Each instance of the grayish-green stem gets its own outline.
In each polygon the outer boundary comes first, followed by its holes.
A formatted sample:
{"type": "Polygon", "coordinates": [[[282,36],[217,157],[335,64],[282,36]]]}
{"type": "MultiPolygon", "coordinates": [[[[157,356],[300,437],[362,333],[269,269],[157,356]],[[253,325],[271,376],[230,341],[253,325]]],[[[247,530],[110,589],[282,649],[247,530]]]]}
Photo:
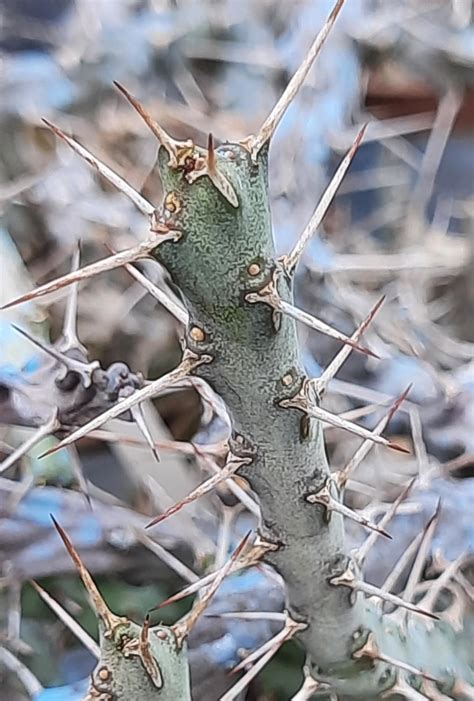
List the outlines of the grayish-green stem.
{"type": "MultiPolygon", "coordinates": [[[[178,242],[162,243],[155,253],[185,295],[190,316],[185,343],[194,353],[212,355],[212,362],[198,367],[194,373],[206,379],[227,404],[233,421],[233,452],[248,448],[256,453],[252,463],[239,471],[250,483],[260,501],[262,515],[260,534],[264,540],[280,546],[265,559],[281,573],[287,586],[289,615],[308,626],[299,636],[310,657],[313,674],[347,696],[366,699],[405,681],[414,687],[424,684],[422,677],[398,671],[394,665],[356,654],[363,648],[371,632],[382,654],[423,669],[441,681],[440,688],[450,689],[456,677],[469,678],[470,671],[461,653],[460,638],[448,625],[415,620],[405,629],[399,621],[392,622],[353,588],[330,582],[354,568],[345,550],[343,520],[339,514],[327,512],[323,505],[308,504],[306,497],[318,491],[330,476],[320,423],[298,409],[281,407],[280,400],[294,398],[305,380],[294,321],[262,304],[249,304],[245,295],[261,290],[268,283],[279,264],[275,256],[268,199],[266,148],[261,152],[255,164],[242,144],[225,144],[215,151],[216,167],[237,195],[238,205],[227,199],[206,174],[193,180],[189,176],[208,155],[197,147],[182,158],[183,167],[170,167],[164,147],[159,150],[159,165],[166,194],[161,221],[182,231],[178,242]]],[[[293,304],[292,279],[283,273],[277,276],[280,298],[293,304]]]]}

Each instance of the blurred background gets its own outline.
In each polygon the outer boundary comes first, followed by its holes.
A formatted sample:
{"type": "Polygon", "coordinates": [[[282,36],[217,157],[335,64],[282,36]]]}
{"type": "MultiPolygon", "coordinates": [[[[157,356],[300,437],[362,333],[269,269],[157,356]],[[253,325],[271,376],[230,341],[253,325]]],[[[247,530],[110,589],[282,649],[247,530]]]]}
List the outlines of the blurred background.
{"type": "MultiPolygon", "coordinates": [[[[387,299],[365,338],[380,360],[354,353],[331,385],[324,406],[373,429],[392,403],[411,383],[410,395],[385,432],[411,450],[407,456],[374,447],[348,484],[346,503],[371,515],[383,513],[412,475],[420,479],[392,528],[393,542],[379,543],[367,561],[366,578],[380,584],[443,499],[440,518],[424,576],[428,579],[464,554],[464,592],[474,543],[472,509],[474,462],[474,34],[472,0],[348,0],[312,72],[280,125],[270,150],[270,187],[276,248],[287,252],[304,227],[337,166],[363,123],[369,122],[365,140],[298,272],[297,305],[350,335],[382,293],[387,299]]],[[[62,436],[115,402],[122,392],[172,369],[179,361],[181,323],[125,268],[92,278],[75,290],[67,290],[0,312],[0,700],[71,701],[82,698],[95,653],[61,621],[29,582],[35,579],[93,638],[96,624],[69,559],[48,518],[52,511],[71,537],[113,609],[140,621],[150,607],[224,562],[240,536],[257,520],[259,510],[245,483],[237,478],[143,534],[144,525],[221,466],[228,429],[221,406],[187,385],[166,393],[124,420],[117,420],[70,447],[43,459],[37,458],[62,436]],[[51,355],[51,346],[82,364],[99,361],[102,385],[88,385],[82,374],[51,355]],[[42,350],[11,326],[17,325],[44,344],[42,350]],[[159,448],[160,463],[148,444],[159,448]]],[[[155,166],[158,142],[113,86],[114,79],[125,85],[172,136],[205,145],[210,130],[217,141],[238,140],[256,131],[273,106],[332,7],[328,0],[0,0],[0,305],[71,269],[79,247],[82,266],[145,239],[148,224],[131,203],[51,133],[41,119],[47,118],[75,137],[157,206],[163,194],[155,166]]],[[[284,610],[283,583],[264,567],[228,578],[190,640],[194,699],[214,701],[236,681],[228,672],[249,652],[273,636],[282,625],[278,617],[247,620],[218,617],[221,612],[284,610]]],[[[303,654],[289,643],[239,699],[270,701],[289,699],[301,683],[303,654]]],[[[338,342],[301,327],[301,342],[308,375],[317,376],[338,350],[338,342]]],[[[344,467],[361,440],[327,426],[326,437],[332,469],[344,467]]],[[[158,289],[180,300],[164,269],[154,262],[137,266],[158,289]]],[[[160,619],[171,623],[191,605],[188,599],[160,610],[160,619]]],[[[355,546],[365,535],[350,526],[348,540],[355,546]]],[[[394,590],[401,592],[406,582],[402,569],[394,590]]]]}

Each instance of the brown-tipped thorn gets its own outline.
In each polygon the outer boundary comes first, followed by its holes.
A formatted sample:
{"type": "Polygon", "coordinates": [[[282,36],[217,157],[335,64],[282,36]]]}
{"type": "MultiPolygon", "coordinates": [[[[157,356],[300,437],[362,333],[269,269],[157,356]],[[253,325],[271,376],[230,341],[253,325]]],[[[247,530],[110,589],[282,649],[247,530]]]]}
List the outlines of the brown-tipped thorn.
{"type": "Polygon", "coordinates": [[[50,514],[51,519],[67,550],[76,567],[89,596],[96,615],[100,618],[104,627],[106,634],[112,634],[118,625],[128,622],[126,618],[122,618],[117,616],[111,612],[96,586],[94,581],[79,556],[67,534],[52,515],[50,514]]]}
{"type": "Polygon", "coordinates": [[[115,269],[124,265],[147,257],[154,246],[159,246],[160,240],[155,237],[154,244],[151,241],[143,242],[134,247],[118,253],[114,255],[96,262],[60,277],[37,288],[15,299],[0,307],[0,311],[31,300],[39,298],[68,286],[72,284],[89,278],[107,271],[115,269]]]}
{"type": "Polygon", "coordinates": [[[242,144],[248,148],[254,161],[255,161],[261,149],[272,137],[275,132],[277,127],[290,104],[291,104],[304,81],[327,38],[336,20],[338,15],[344,4],[344,0],[337,0],[322,29],[318,34],[301,64],[289,82],[282,95],[261,127],[258,134],[255,136],[247,137],[242,144]]]}
{"type": "MultiPolygon", "coordinates": [[[[351,351],[350,346],[344,346],[337,354],[323,372],[320,377],[313,381],[319,395],[322,396],[326,390],[329,383],[335,376],[349,356],[351,351]]],[[[366,317],[355,331],[350,338],[353,342],[358,342],[361,337],[370,324],[385,300],[385,296],[382,296],[371,309],[366,317]]]]}
{"type": "Polygon", "coordinates": [[[406,448],[390,441],[384,437],[328,411],[322,408],[318,404],[318,380],[306,380],[300,392],[292,398],[288,399],[284,399],[279,402],[280,406],[287,408],[295,408],[319,420],[373,442],[385,446],[403,453],[411,453],[406,448]],[[313,393],[317,395],[313,399],[313,393]]]}
{"type": "Polygon", "coordinates": [[[410,572],[403,596],[404,601],[412,602],[414,598],[416,588],[419,582],[425,566],[428,554],[430,550],[434,535],[439,519],[441,507],[441,498],[439,498],[434,512],[424,527],[423,532],[416,557],[410,572]]]}
{"type": "Polygon", "coordinates": [[[100,649],[98,645],[95,641],[69,613],[34,580],[29,581],[41,598],[72,633],[96,659],[100,659],[100,649]]]}
{"type": "Polygon", "coordinates": [[[65,133],[59,128],[44,118],[42,120],[46,125],[50,129],[73,150],[115,187],[121,192],[126,195],[141,212],[150,218],[154,216],[155,207],[133,188],[120,176],[94,156],[89,151],[73,138],[65,133]]]}
{"type": "Polygon", "coordinates": [[[267,653],[267,651],[274,648],[278,649],[282,644],[292,637],[298,632],[306,629],[307,624],[295,622],[287,613],[285,625],[281,631],[272,638],[266,642],[259,648],[255,650],[238,663],[231,671],[231,675],[240,671],[250,664],[254,662],[267,653]]]}
{"type": "Polygon", "coordinates": [[[78,374],[81,378],[83,386],[87,389],[92,383],[92,378],[94,371],[100,367],[99,361],[95,361],[88,363],[70,357],[53,346],[33,337],[25,330],[15,324],[10,324],[14,329],[43,351],[65,366],[71,372],[78,374]]]}
{"type": "MultiPolygon", "coordinates": [[[[404,488],[400,494],[380,520],[379,527],[385,527],[390,521],[396,513],[400,505],[404,500],[412,488],[417,478],[412,478],[404,488]]],[[[358,566],[361,568],[364,561],[377,540],[378,534],[375,532],[370,534],[353,556],[358,566]]]]}
{"type": "Polygon", "coordinates": [[[306,625],[293,621],[288,615],[285,627],[279,633],[253,653],[243,660],[231,673],[235,673],[239,669],[247,665],[253,660],[257,658],[257,660],[236,684],[222,697],[220,701],[231,701],[239,696],[260,671],[270,660],[287,640],[291,639],[297,632],[304,629],[306,625]]]}
{"type": "Polygon", "coordinates": [[[281,272],[277,270],[273,280],[257,293],[253,292],[246,295],[245,299],[250,303],[264,303],[274,309],[283,313],[310,328],[339,341],[347,345],[352,349],[369,356],[379,359],[378,355],[369,349],[359,344],[354,340],[341,332],[322,321],[322,320],[287,302],[281,298],[277,291],[276,278],[281,272]]]}
{"type": "Polygon", "coordinates": [[[352,656],[356,659],[360,659],[366,657],[372,660],[381,661],[408,672],[434,682],[438,682],[439,679],[403,661],[397,660],[381,653],[376,643],[375,636],[371,631],[363,647],[354,652],[352,656]]]}
{"type": "Polygon", "coordinates": [[[366,518],[351,509],[335,499],[331,494],[330,479],[328,479],[323,486],[317,493],[308,495],[306,501],[313,504],[316,503],[324,506],[327,512],[334,511],[358,523],[363,526],[372,530],[392,540],[392,536],[380,526],[371,522],[366,518]]]}
{"type": "Polygon", "coordinates": [[[83,426],[78,429],[61,441],[58,445],[38,457],[44,457],[53,453],[62,448],[75,442],[86,435],[93,430],[99,428],[110,419],[116,418],[128,411],[134,406],[157,395],[164,389],[187,376],[191,370],[200,365],[212,361],[210,356],[204,355],[197,357],[192,354],[188,354],[177,368],[156,380],[137,390],[130,396],[122,399],[109,409],[93,419],[83,426]]]}
{"type": "Polygon", "coordinates": [[[121,92],[142,118],[155,136],[157,137],[160,143],[166,150],[169,156],[169,165],[172,167],[178,167],[178,150],[179,146],[183,145],[173,139],[145,109],[137,99],[123,86],[118,81],[113,81],[118,90],[121,92]]]}
{"type": "Polygon", "coordinates": [[[299,261],[300,261],[306,247],[322,222],[347,171],[359,147],[367,127],[366,123],[359,132],[352,146],[340,164],[336,172],[322,196],[309,222],[291,252],[282,258],[282,264],[285,271],[288,276],[293,274],[299,261]]]}
{"type": "MultiPolygon", "coordinates": [[[[333,474],[333,478],[339,489],[343,489],[346,485],[348,480],[370,451],[374,445],[373,441],[365,440],[354,454],[350,461],[346,465],[343,469],[333,474]]],[[[373,430],[374,434],[380,435],[385,429],[393,416],[400,407],[412,388],[412,384],[409,384],[405,391],[393,402],[385,416],[381,420],[373,430]]]]}
{"type": "Polygon", "coordinates": [[[212,133],[209,133],[208,137],[207,152],[207,166],[209,173],[216,173],[216,157],[215,153],[214,142],[212,133]]]}
{"type": "Polygon", "coordinates": [[[374,596],[394,605],[435,620],[439,620],[439,616],[416,605],[406,601],[400,597],[385,591],[364,581],[356,579],[355,575],[351,569],[347,569],[344,573],[329,580],[330,583],[335,586],[345,586],[353,590],[362,592],[370,596],[374,596]]]}
{"type": "Polygon", "coordinates": [[[159,666],[155,658],[151,653],[149,640],[150,618],[149,613],[145,617],[140,636],[139,645],[139,651],[141,659],[146,671],[156,687],[160,689],[163,685],[163,680],[159,666]]]}
{"type": "Polygon", "coordinates": [[[236,548],[227,562],[221,569],[209,588],[199,600],[193,606],[190,612],[174,625],[173,624],[172,629],[177,639],[178,645],[182,645],[209,604],[224,579],[230,572],[233,566],[245,548],[249,540],[252,531],[250,530],[244,537],[236,548]]]}
{"type": "Polygon", "coordinates": [[[239,201],[235,190],[231,183],[218,168],[215,149],[212,134],[209,134],[208,141],[208,147],[205,159],[203,159],[201,166],[186,174],[186,179],[189,183],[193,183],[202,176],[207,175],[216,188],[231,205],[235,208],[239,208],[239,201]]]}
{"type": "Polygon", "coordinates": [[[157,461],[160,462],[160,457],[159,452],[156,446],[146,421],[142,406],[139,403],[131,408],[131,413],[133,419],[137,425],[145,440],[152,453],[157,461]]]}
{"type": "Polygon", "coordinates": [[[185,506],[191,503],[202,496],[208,493],[223,481],[230,477],[244,464],[249,464],[252,459],[242,459],[234,457],[230,459],[224,467],[217,473],[198,486],[185,497],[181,500],[171,506],[145,526],[147,529],[162,521],[181,510],[185,506]]]}

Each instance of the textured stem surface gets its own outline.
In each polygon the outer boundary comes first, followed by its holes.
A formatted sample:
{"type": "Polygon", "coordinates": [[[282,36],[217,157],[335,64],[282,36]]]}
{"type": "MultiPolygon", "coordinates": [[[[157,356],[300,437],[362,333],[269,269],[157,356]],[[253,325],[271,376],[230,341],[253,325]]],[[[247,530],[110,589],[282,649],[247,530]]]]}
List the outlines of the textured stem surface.
{"type": "Polygon", "coordinates": [[[343,517],[321,505],[309,504],[306,497],[319,491],[330,477],[320,422],[297,408],[283,408],[279,402],[293,398],[300,391],[305,377],[300,356],[294,321],[263,304],[252,304],[245,300],[248,293],[257,293],[276,278],[280,298],[293,304],[292,281],[275,257],[267,190],[267,154],[264,148],[255,163],[242,145],[224,144],[213,153],[213,166],[237,194],[238,206],[228,200],[210,177],[193,177],[193,168],[200,170],[208,154],[198,147],[187,151],[184,167],[169,167],[167,152],[160,148],[159,165],[166,195],[161,216],[163,223],[170,223],[183,234],[176,243],[162,243],[154,254],[166,266],[186,297],[190,318],[186,333],[186,346],[195,353],[212,356],[212,361],[195,369],[194,373],[208,381],[229,407],[233,425],[232,450],[238,454],[241,447],[255,452],[253,462],[239,470],[259,497],[262,514],[260,536],[279,547],[264,558],[280,572],[287,586],[289,614],[307,627],[299,636],[310,657],[312,673],[346,695],[367,699],[408,679],[396,666],[363,654],[370,632],[384,655],[422,668],[450,689],[456,675],[466,679],[470,672],[456,644],[456,634],[447,625],[415,620],[409,622],[407,631],[398,621],[391,621],[357,591],[357,587],[345,585],[343,574],[352,573],[352,584],[359,576],[350,557],[345,553],[343,517]]]}

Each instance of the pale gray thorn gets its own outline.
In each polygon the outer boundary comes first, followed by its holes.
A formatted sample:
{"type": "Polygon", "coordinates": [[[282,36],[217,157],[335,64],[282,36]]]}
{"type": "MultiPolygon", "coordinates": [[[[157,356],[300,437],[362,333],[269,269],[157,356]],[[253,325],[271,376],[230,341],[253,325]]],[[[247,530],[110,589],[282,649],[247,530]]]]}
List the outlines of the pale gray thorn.
{"type": "Polygon", "coordinates": [[[56,408],[48,421],[31,434],[31,436],[21,445],[8,455],[2,463],[0,463],[0,474],[4,472],[23,456],[26,454],[44,438],[50,435],[60,428],[60,424],[58,418],[58,412],[56,408]]]}

